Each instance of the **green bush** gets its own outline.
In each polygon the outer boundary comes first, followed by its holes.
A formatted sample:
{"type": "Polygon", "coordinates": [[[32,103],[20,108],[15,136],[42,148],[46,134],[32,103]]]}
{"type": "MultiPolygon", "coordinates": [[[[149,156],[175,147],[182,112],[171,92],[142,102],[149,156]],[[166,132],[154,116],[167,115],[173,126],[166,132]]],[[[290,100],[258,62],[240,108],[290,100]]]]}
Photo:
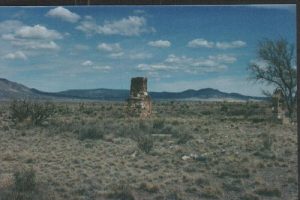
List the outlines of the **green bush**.
{"type": "Polygon", "coordinates": [[[113,185],[112,190],[113,192],[110,194],[109,195],[110,198],[115,198],[121,200],[135,200],[135,198],[133,194],[132,193],[130,185],[126,182],[124,181],[120,181],[120,183],[116,185],[113,185]]]}
{"type": "Polygon", "coordinates": [[[54,104],[47,102],[33,102],[25,100],[17,101],[19,100],[15,100],[11,102],[9,107],[10,111],[10,116],[13,122],[18,123],[18,122],[22,122],[28,119],[31,123],[33,125],[40,125],[55,112],[54,104]]]}
{"type": "Polygon", "coordinates": [[[138,126],[139,129],[143,131],[148,131],[149,128],[147,124],[144,120],[140,120],[138,126]]]}
{"type": "Polygon", "coordinates": [[[172,136],[173,137],[177,139],[177,144],[184,144],[188,142],[189,140],[193,139],[193,135],[187,130],[183,129],[172,129],[173,131],[171,132],[172,136]]]}
{"type": "Polygon", "coordinates": [[[179,132],[177,135],[176,133],[177,140],[177,144],[184,144],[188,142],[189,140],[193,139],[193,136],[190,134],[186,133],[182,133],[180,134],[179,132]]]}
{"type": "Polygon", "coordinates": [[[232,116],[241,116],[248,115],[248,113],[247,109],[239,105],[236,106],[238,107],[234,107],[230,108],[227,112],[227,115],[232,116]]]}
{"type": "Polygon", "coordinates": [[[18,123],[16,122],[21,122],[30,117],[30,106],[29,102],[28,102],[24,100],[21,101],[13,100],[10,104],[9,108],[10,112],[10,118],[11,118],[13,122],[18,123]]]}
{"type": "Polygon", "coordinates": [[[57,105],[55,109],[55,112],[60,114],[63,115],[67,115],[72,113],[72,111],[68,105],[66,104],[64,105],[57,105]]]}
{"type": "Polygon", "coordinates": [[[208,110],[205,110],[200,113],[203,115],[211,115],[212,113],[212,112],[208,110]]]}
{"type": "Polygon", "coordinates": [[[36,187],[36,175],[34,170],[32,169],[30,170],[25,170],[19,171],[14,174],[14,179],[15,187],[16,191],[21,192],[27,192],[34,191],[36,187]]]}
{"type": "Polygon", "coordinates": [[[97,125],[93,125],[89,124],[91,125],[85,125],[78,130],[78,132],[79,136],[78,134],[80,140],[91,139],[103,139],[104,135],[104,134],[103,130],[96,126],[97,125]]]}
{"type": "Polygon", "coordinates": [[[281,197],[282,193],[281,195],[281,191],[277,188],[259,187],[261,188],[257,188],[255,191],[256,194],[264,196],[275,197],[281,197]]]}
{"type": "Polygon", "coordinates": [[[162,129],[164,127],[165,121],[164,119],[155,119],[153,122],[153,128],[156,129],[162,129]]]}
{"type": "Polygon", "coordinates": [[[149,135],[139,135],[137,138],[137,142],[138,146],[143,152],[148,153],[151,151],[154,145],[154,141],[152,137],[149,135]]]}
{"type": "Polygon", "coordinates": [[[40,125],[53,114],[54,114],[55,111],[54,104],[48,102],[42,103],[37,102],[33,102],[31,105],[31,110],[30,115],[31,113],[31,118],[33,125],[40,125]]]}
{"type": "Polygon", "coordinates": [[[79,111],[85,114],[90,115],[90,114],[94,113],[95,109],[94,111],[94,107],[89,107],[87,106],[82,102],[83,103],[79,103],[79,111]]]}
{"type": "Polygon", "coordinates": [[[162,134],[169,134],[174,135],[178,134],[178,129],[175,129],[172,125],[168,125],[164,127],[160,132],[162,134]]]}
{"type": "Polygon", "coordinates": [[[227,113],[229,109],[228,105],[224,104],[222,104],[220,110],[222,112],[227,113]]]}
{"type": "Polygon", "coordinates": [[[273,144],[274,136],[271,134],[267,132],[263,132],[261,135],[262,139],[263,148],[261,149],[266,150],[271,150],[273,144]]]}

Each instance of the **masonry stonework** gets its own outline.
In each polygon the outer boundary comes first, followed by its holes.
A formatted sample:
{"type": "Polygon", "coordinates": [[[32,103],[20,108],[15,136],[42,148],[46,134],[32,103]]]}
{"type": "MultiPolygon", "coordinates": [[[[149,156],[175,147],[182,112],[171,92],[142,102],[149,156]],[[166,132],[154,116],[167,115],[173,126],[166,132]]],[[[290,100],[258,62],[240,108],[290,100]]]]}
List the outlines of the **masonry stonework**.
{"type": "Polygon", "coordinates": [[[145,77],[136,77],[131,79],[130,94],[128,101],[128,111],[129,115],[134,116],[140,117],[142,118],[150,116],[152,112],[152,106],[151,99],[147,91],[147,78],[145,77]]]}

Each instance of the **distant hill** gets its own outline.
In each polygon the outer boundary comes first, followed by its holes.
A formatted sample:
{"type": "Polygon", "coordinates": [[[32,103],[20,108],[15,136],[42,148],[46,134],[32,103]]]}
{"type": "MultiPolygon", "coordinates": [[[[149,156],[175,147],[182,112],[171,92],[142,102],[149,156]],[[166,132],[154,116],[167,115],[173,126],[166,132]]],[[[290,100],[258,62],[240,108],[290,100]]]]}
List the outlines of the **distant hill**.
{"type": "MultiPolygon", "coordinates": [[[[21,84],[7,80],[7,79],[0,78],[0,100],[20,99],[29,98],[38,99],[43,97],[43,96],[35,93],[34,90],[31,89],[21,84]]],[[[46,97],[44,97],[44,98],[48,98],[46,97]]]]}
{"type": "MultiPolygon", "coordinates": [[[[21,84],[4,79],[0,77],[0,100],[21,99],[27,98],[32,99],[41,99],[48,100],[46,99],[59,100],[68,100],[81,99],[92,100],[115,101],[123,101],[127,99],[129,95],[129,90],[111,89],[79,89],[69,90],[58,92],[44,92],[33,88],[29,88],[21,84]]],[[[186,90],[182,92],[148,92],[153,100],[211,100],[234,100],[238,101],[255,100],[265,100],[265,97],[259,97],[247,96],[236,93],[228,93],[222,92],[218,90],[210,88],[204,88],[206,89],[192,90],[186,90]]]]}

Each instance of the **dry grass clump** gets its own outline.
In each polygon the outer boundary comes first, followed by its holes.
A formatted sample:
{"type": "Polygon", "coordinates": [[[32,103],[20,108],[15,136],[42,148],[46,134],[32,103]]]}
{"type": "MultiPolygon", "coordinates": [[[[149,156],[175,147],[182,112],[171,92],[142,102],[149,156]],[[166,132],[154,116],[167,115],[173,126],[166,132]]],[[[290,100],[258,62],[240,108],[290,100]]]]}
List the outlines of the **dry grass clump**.
{"type": "Polygon", "coordinates": [[[36,189],[36,174],[34,170],[32,169],[28,170],[17,171],[14,175],[14,179],[15,187],[16,191],[20,192],[33,191],[36,189]]]}
{"type": "Polygon", "coordinates": [[[108,198],[112,199],[121,200],[134,200],[136,199],[133,194],[132,191],[132,189],[128,182],[123,181],[119,181],[121,182],[112,186],[112,191],[109,195],[108,193],[108,198]]]}
{"type": "Polygon", "coordinates": [[[174,190],[172,191],[171,191],[162,199],[167,200],[184,200],[183,195],[181,192],[174,190]]]}
{"type": "Polygon", "coordinates": [[[205,186],[202,190],[201,195],[202,197],[214,199],[220,199],[222,196],[222,191],[218,188],[215,186],[205,186]]]}
{"type": "Polygon", "coordinates": [[[13,176],[12,183],[5,188],[0,188],[0,199],[3,200],[45,200],[50,199],[50,196],[46,196],[37,188],[36,174],[35,170],[31,169],[22,169],[22,170],[15,172],[13,176]]]}
{"type": "Polygon", "coordinates": [[[154,145],[154,140],[151,135],[139,135],[136,139],[138,147],[139,147],[139,149],[148,154],[153,149],[154,145]]]}
{"type": "Polygon", "coordinates": [[[155,193],[159,191],[159,186],[151,183],[141,183],[140,188],[141,189],[150,193],[155,193]]]}
{"type": "Polygon", "coordinates": [[[155,119],[153,122],[153,128],[156,129],[162,129],[165,125],[165,119],[162,119],[158,118],[160,119],[155,119]]]}
{"type": "Polygon", "coordinates": [[[225,180],[222,185],[222,187],[223,187],[225,191],[232,191],[239,192],[243,190],[241,187],[241,181],[240,179],[230,180],[231,179],[227,180],[227,181],[225,180]]]}
{"type": "Polygon", "coordinates": [[[268,187],[264,186],[266,187],[260,187],[256,189],[255,190],[254,192],[259,195],[263,196],[274,197],[281,197],[281,192],[278,188],[274,187],[268,187]]]}
{"type": "Polygon", "coordinates": [[[250,172],[249,168],[239,165],[232,165],[230,166],[224,166],[224,168],[217,172],[217,176],[221,178],[229,177],[234,178],[249,178],[250,176],[250,172]]]}
{"type": "Polygon", "coordinates": [[[248,192],[246,193],[241,196],[241,200],[260,200],[260,198],[256,195],[248,192]]]}
{"type": "Polygon", "coordinates": [[[188,142],[188,141],[193,139],[193,135],[192,134],[188,132],[183,131],[181,132],[175,132],[173,135],[173,137],[177,139],[177,144],[184,144],[188,142]]]}
{"type": "Polygon", "coordinates": [[[195,185],[202,187],[203,187],[210,184],[209,179],[205,176],[202,175],[198,176],[195,180],[195,185]]]}
{"type": "Polygon", "coordinates": [[[89,139],[93,140],[98,139],[103,139],[105,133],[103,131],[103,129],[102,129],[96,125],[92,124],[87,124],[89,125],[84,125],[79,128],[78,133],[78,138],[81,140],[89,139]]]}

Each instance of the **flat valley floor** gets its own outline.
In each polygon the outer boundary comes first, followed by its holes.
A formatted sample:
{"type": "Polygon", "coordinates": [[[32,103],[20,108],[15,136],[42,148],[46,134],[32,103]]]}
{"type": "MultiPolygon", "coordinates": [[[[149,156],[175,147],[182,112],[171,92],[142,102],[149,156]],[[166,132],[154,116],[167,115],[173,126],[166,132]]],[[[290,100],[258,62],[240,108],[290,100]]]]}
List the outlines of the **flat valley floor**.
{"type": "Polygon", "coordinates": [[[241,199],[247,200],[280,199],[294,200],[298,199],[297,144],[297,124],[281,124],[272,118],[271,106],[267,103],[255,102],[242,103],[218,102],[164,102],[154,102],[152,117],[145,119],[128,117],[126,113],[126,104],[114,102],[54,103],[55,114],[38,126],[34,126],[27,120],[15,124],[10,117],[9,103],[0,103],[0,199],[60,199],[85,200],[102,199],[171,200],[224,199],[228,200],[241,199]],[[35,172],[35,188],[27,192],[16,188],[16,172],[30,170],[35,172]]]}

